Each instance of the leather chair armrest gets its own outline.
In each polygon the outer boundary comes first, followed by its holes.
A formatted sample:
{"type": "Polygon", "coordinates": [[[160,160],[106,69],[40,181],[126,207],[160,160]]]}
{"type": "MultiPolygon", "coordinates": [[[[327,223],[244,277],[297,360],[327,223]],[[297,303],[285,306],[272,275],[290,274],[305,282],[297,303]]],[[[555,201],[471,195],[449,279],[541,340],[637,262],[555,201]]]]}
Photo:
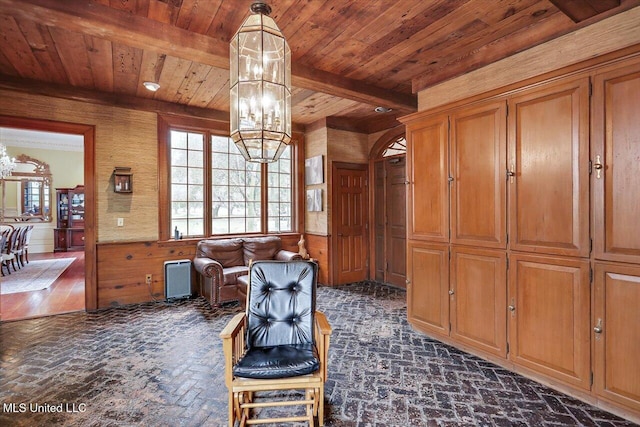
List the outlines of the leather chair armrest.
{"type": "Polygon", "coordinates": [[[206,277],[213,278],[218,278],[219,282],[222,283],[223,269],[222,265],[217,261],[210,258],[204,257],[195,257],[193,263],[194,267],[196,271],[206,277]]]}
{"type": "Polygon", "coordinates": [[[298,253],[282,249],[275,254],[275,260],[284,261],[301,260],[302,258],[298,253]]]}

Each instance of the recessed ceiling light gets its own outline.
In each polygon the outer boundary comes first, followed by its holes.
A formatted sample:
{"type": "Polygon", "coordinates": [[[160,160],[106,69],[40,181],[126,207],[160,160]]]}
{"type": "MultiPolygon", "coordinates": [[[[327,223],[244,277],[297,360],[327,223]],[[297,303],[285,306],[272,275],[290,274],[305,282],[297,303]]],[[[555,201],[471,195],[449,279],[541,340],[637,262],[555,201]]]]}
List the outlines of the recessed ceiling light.
{"type": "Polygon", "coordinates": [[[375,108],[374,111],[378,113],[387,113],[392,111],[392,109],[390,108],[379,106],[375,108]]]}
{"type": "Polygon", "coordinates": [[[147,90],[155,92],[156,91],[160,88],[160,85],[158,83],[147,81],[146,80],[143,84],[144,86],[147,90]]]}

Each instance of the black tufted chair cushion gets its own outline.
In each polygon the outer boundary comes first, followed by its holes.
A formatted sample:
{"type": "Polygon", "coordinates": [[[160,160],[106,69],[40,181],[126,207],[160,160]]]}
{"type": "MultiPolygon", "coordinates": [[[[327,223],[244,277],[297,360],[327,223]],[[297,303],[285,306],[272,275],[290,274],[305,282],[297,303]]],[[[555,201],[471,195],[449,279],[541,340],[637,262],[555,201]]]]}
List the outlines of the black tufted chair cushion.
{"type": "Polygon", "coordinates": [[[236,376],[250,378],[281,378],[308,374],[319,370],[319,361],[314,339],[314,320],[317,279],[317,263],[310,261],[257,261],[252,264],[250,271],[250,286],[247,304],[247,351],[234,367],[233,372],[236,376]]]}

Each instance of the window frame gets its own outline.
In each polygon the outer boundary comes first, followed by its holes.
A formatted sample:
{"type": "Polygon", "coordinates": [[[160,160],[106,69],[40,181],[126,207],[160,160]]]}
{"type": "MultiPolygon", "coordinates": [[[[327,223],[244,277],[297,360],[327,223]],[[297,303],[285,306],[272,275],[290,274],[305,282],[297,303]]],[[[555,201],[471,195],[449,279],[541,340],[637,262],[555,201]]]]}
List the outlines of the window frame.
{"type": "Polygon", "coordinates": [[[212,175],[210,170],[211,162],[211,148],[209,135],[229,136],[229,122],[224,120],[158,114],[158,183],[159,201],[158,234],[160,241],[173,240],[173,233],[170,228],[171,224],[171,200],[170,196],[171,186],[170,178],[171,174],[170,158],[171,154],[170,137],[171,130],[206,133],[204,154],[205,170],[204,184],[206,188],[204,202],[206,207],[204,225],[205,232],[204,236],[185,237],[185,240],[200,240],[206,238],[221,238],[237,236],[276,235],[299,234],[304,228],[303,194],[304,188],[302,177],[304,163],[304,134],[300,132],[293,132],[291,148],[292,166],[291,176],[292,184],[292,230],[285,232],[268,232],[268,168],[265,163],[261,169],[261,180],[262,184],[261,199],[261,231],[257,233],[223,234],[212,235],[211,214],[211,196],[210,192],[212,175]]]}

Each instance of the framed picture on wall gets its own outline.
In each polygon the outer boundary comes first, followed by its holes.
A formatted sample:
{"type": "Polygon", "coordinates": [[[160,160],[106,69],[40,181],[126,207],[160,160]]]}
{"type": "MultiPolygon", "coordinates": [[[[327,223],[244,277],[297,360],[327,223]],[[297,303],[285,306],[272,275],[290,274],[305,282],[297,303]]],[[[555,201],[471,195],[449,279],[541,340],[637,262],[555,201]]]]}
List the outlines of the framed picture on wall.
{"type": "Polygon", "coordinates": [[[321,184],[324,182],[323,165],[323,155],[312,157],[305,160],[305,184],[308,185],[321,184]]]}
{"type": "Polygon", "coordinates": [[[322,189],[314,189],[310,190],[307,190],[307,211],[312,212],[322,211],[322,189]]]}

